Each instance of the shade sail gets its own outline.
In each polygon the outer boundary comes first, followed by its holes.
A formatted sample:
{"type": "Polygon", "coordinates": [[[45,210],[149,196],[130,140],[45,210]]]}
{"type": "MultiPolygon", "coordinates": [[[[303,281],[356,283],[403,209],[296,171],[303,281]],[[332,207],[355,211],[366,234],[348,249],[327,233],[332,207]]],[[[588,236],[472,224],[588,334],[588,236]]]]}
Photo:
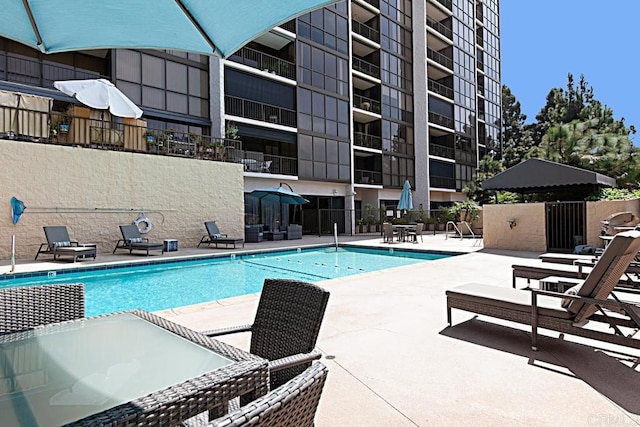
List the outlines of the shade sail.
{"type": "Polygon", "coordinates": [[[179,50],[226,57],[254,38],[276,26],[306,12],[338,2],[323,0],[99,0],[2,0],[2,24],[0,28],[0,35],[40,50],[45,53],[111,48],[142,48],[179,50]]]}
{"type": "Polygon", "coordinates": [[[502,190],[525,193],[551,191],[572,186],[595,186],[616,187],[615,179],[592,171],[536,158],[531,158],[513,167],[484,181],[482,185],[482,190],[502,190]]]}
{"type": "Polygon", "coordinates": [[[54,81],[54,87],[67,95],[74,96],[81,102],[90,107],[98,109],[108,109],[114,115],[119,117],[138,118],[142,117],[143,111],[138,107],[125,95],[109,81],[104,79],[93,79],[89,80],[80,80],[54,81]]]}
{"type": "Polygon", "coordinates": [[[413,210],[413,203],[412,199],[411,186],[408,180],[406,180],[403,186],[399,202],[397,206],[397,210],[413,210]]]}

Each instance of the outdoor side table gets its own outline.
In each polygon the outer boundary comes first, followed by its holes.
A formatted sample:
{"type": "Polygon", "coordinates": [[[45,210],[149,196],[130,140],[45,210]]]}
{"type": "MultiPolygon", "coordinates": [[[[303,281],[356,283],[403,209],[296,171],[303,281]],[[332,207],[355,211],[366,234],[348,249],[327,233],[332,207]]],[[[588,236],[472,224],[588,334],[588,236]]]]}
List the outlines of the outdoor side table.
{"type": "Polygon", "coordinates": [[[193,416],[210,411],[215,416],[224,414],[229,400],[245,395],[251,400],[263,395],[268,391],[268,361],[146,312],[137,311],[127,312],[48,325],[33,330],[0,336],[0,377],[0,412],[3,426],[22,425],[56,426],[70,423],[74,425],[174,425],[193,416]]]}

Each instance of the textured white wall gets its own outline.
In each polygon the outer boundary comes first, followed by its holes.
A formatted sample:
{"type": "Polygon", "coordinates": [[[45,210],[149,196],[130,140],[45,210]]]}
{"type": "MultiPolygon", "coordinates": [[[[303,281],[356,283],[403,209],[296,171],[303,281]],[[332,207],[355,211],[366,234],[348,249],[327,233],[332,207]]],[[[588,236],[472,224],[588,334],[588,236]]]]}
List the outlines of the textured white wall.
{"type": "Polygon", "coordinates": [[[42,227],[48,225],[67,225],[71,239],[80,241],[98,243],[98,252],[111,252],[120,236],[118,225],[131,223],[138,215],[138,208],[163,210],[159,213],[146,213],[153,224],[153,229],[146,235],[150,240],[177,239],[180,247],[195,247],[205,232],[203,221],[216,220],[221,231],[230,235],[244,237],[243,169],[237,164],[159,156],[0,140],[0,205],[4,214],[0,213],[0,259],[10,259],[11,235],[16,235],[16,255],[18,259],[33,258],[40,244],[46,241],[42,227]],[[113,208],[135,209],[130,212],[113,213],[87,212],[59,212],[35,213],[36,207],[113,208]],[[12,195],[21,200],[28,207],[17,225],[12,225],[10,202],[12,195]]]}

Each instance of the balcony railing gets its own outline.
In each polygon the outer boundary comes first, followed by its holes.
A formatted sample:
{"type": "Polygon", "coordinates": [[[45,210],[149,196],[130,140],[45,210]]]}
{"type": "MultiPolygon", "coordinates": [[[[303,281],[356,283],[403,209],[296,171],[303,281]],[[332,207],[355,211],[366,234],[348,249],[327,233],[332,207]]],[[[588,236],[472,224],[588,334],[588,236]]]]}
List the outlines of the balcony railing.
{"type": "Polygon", "coordinates": [[[380,33],[376,30],[371,27],[364,24],[358,22],[354,20],[352,24],[353,33],[354,32],[376,43],[380,43],[380,33]]]}
{"type": "Polygon", "coordinates": [[[371,5],[377,9],[381,8],[380,7],[380,3],[379,0],[361,0],[371,5]]]}
{"type": "Polygon", "coordinates": [[[426,24],[430,27],[435,30],[449,39],[453,39],[453,35],[452,30],[443,24],[427,16],[426,20],[426,24]]]}
{"type": "Polygon", "coordinates": [[[438,188],[455,189],[455,178],[446,177],[438,176],[430,176],[430,186],[433,187],[438,188]]]}
{"type": "Polygon", "coordinates": [[[263,53],[254,49],[244,47],[233,54],[229,59],[236,62],[261,70],[266,70],[282,77],[295,80],[295,64],[277,57],[263,53]]]}
{"type": "Polygon", "coordinates": [[[354,94],[353,101],[353,106],[362,110],[369,111],[377,114],[381,114],[381,102],[359,95],[354,94]]]}
{"type": "Polygon", "coordinates": [[[297,159],[243,150],[241,140],[225,139],[168,129],[153,128],[139,125],[137,121],[130,119],[133,123],[128,123],[118,120],[100,120],[74,116],[60,112],[43,112],[0,106],[0,139],[4,139],[116,151],[125,151],[156,155],[174,156],[193,159],[239,163],[243,164],[245,171],[253,172],[292,175],[297,175],[297,159]]]}
{"type": "Polygon", "coordinates": [[[427,49],[427,57],[451,70],[453,69],[453,60],[448,57],[432,49],[428,48],[427,49]]]}
{"type": "Polygon", "coordinates": [[[225,113],[231,115],[282,125],[292,127],[297,127],[296,112],[292,110],[240,98],[229,96],[225,96],[225,113]]]}
{"type": "Polygon", "coordinates": [[[431,79],[428,79],[428,90],[436,93],[450,99],[454,99],[454,90],[446,86],[431,79]]]}
{"type": "Polygon", "coordinates": [[[359,132],[354,132],[354,144],[358,146],[363,147],[380,150],[382,149],[382,138],[378,136],[371,135],[359,132]]]}
{"type": "Polygon", "coordinates": [[[354,182],[358,184],[363,184],[382,185],[382,173],[377,171],[373,171],[356,169],[354,171],[354,182]]]}
{"type": "Polygon", "coordinates": [[[454,129],[454,120],[436,113],[430,112],[429,111],[428,116],[429,122],[435,124],[451,129],[454,129]]]}
{"type": "Polygon", "coordinates": [[[452,148],[443,146],[436,144],[431,143],[429,146],[429,154],[431,155],[449,159],[455,159],[455,150],[452,148]]]}
{"type": "Polygon", "coordinates": [[[380,67],[356,57],[353,57],[353,70],[359,71],[376,78],[380,78],[380,67]]]}

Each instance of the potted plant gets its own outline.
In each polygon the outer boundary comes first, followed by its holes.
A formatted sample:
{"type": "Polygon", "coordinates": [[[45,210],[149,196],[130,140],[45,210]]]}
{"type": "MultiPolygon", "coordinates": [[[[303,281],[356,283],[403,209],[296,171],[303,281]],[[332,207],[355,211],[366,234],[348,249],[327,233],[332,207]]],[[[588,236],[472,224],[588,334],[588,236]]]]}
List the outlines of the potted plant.
{"type": "Polygon", "coordinates": [[[65,110],[65,111],[61,113],[60,118],[58,124],[58,131],[61,133],[68,133],[69,131],[70,124],[71,120],[71,118],[68,113],[69,112],[65,110]]]}
{"type": "Polygon", "coordinates": [[[358,233],[360,233],[360,234],[364,232],[364,227],[366,224],[366,222],[364,218],[360,218],[357,222],[358,228],[358,233]]]}
{"type": "Polygon", "coordinates": [[[363,217],[367,225],[367,232],[371,232],[372,230],[372,226],[375,224],[376,220],[374,212],[375,212],[375,209],[373,205],[369,203],[365,203],[363,206],[363,210],[364,214],[363,217]]]}
{"type": "Polygon", "coordinates": [[[480,207],[476,203],[471,200],[466,200],[462,202],[457,202],[448,209],[448,213],[456,223],[462,234],[470,234],[469,227],[463,225],[462,222],[469,224],[479,218],[480,207]]]}
{"type": "Polygon", "coordinates": [[[427,216],[423,218],[422,221],[425,225],[427,230],[430,231],[434,231],[435,229],[436,219],[433,217],[427,216]]]}

